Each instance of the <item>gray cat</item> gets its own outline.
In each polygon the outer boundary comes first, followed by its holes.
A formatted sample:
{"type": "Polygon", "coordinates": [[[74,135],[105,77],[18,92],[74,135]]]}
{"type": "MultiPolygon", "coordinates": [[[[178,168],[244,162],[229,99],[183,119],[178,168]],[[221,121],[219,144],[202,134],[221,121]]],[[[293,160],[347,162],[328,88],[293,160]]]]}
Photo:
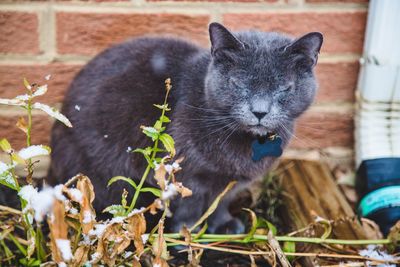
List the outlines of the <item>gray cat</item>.
{"type": "MultiPolygon", "coordinates": [[[[100,211],[109,205],[120,201],[122,188],[127,186],[121,183],[107,188],[107,181],[114,176],[121,175],[138,179],[143,171],[146,164],[141,155],[127,152],[127,148],[145,147],[150,143],[140,132],[139,125],[151,125],[159,115],[159,110],[152,106],[156,103],[162,103],[165,94],[164,80],[170,76],[173,86],[169,102],[172,107],[170,116],[172,121],[167,130],[176,140],[177,157],[184,156],[183,169],[177,177],[194,192],[190,198],[172,200],[173,217],[169,223],[170,231],[178,231],[183,224],[192,225],[230,181],[237,180],[236,188],[228,194],[217,210],[208,220],[208,232],[229,233],[239,233],[244,231],[243,223],[228,212],[228,205],[238,191],[266,173],[278,155],[262,155],[260,159],[254,160],[254,144],[263,145],[261,139],[277,134],[281,142],[279,149],[285,147],[289,142],[296,118],[306,110],[313,101],[317,86],[313,70],[323,41],[323,36],[315,31],[295,40],[283,34],[248,31],[232,33],[219,23],[212,23],[209,27],[211,52],[183,40],[163,38],[142,38],[134,39],[107,49],[87,64],[74,79],[65,98],[62,112],[69,117],[74,127],[70,129],[56,122],[52,134],[52,162],[48,177],[52,184],[63,182],[80,171],[92,178],[96,193],[95,208],[100,211]]],[[[143,196],[138,205],[146,205],[152,201],[151,196],[143,196]]],[[[155,186],[154,178],[147,180],[151,186],[155,186]]]]}

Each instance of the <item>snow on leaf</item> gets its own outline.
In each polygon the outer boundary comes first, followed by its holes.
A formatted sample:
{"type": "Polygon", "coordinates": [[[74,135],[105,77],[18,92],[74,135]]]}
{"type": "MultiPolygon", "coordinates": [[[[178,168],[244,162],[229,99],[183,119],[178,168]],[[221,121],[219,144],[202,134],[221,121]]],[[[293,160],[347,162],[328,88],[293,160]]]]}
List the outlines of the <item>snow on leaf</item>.
{"type": "Polygon", "coordinates": [[[15,167],[15,165],[9,165],[4,163],[0,161],[0,184],[2,184],[13,189],[16,189],[16,185],[15,180],[14,180],[10,171],[11,169],[15,167]]]}
{"type": "Polygon", "coordinates": [[[38,109],[43,111],[49,115],[50,116],[58,120],[66,125],[66,126],[71,127],[72,127],[72,125],[68,118],[66,117],[57,110],[56,109],[44,104],[40,103],[35,103],[31,106],[35,109],[38,109]]]}
{"type": "Polygon", "coordinates": [[[31,97],[27,94],[23,94],[25,95],[19,95],[14,98],[15,99],[23,101],[28,101],[30,98],[31,97]]]}
{"type": "Polygon", "coordinates": [[[32,96],[35,97],[44,95],[47,92],[48,88],[46,83],[45,85],[39,86],[35,91],[32,96]]]}
{"type": "Polygon", "coordinates": [[[49,147],[41,145],[35,145],[25,148],[21,149],[19,153],[18,154],[22,159],[27,160],[34,157],[38,156],[42,156],[49,155],[51,150],[50,149],[49,147]]]}
{"type": "Polygon", "coordinates": [[[26,106],[26,103],[23,101],[19,99],[8,99],[0,98],[0,104],[16,106],[26,106]]]}
{"type": "Polygon", "coordinates": [[[83,198],[82,192],[78,189],[74,188],[72,188],[68,190],[68,192],[71,196],[72,200],[77,201],[75,202],[81,203],[83,198]]]}
{"type": "Polygon", "coordinates": [[[177,187],[172,183],[168,183],[166,186],[164,191],[162,191],[161,199],[164,200],[172,199],[178,194],[177,187]]]}
{"type": "Polygon", "coordinates": [[[28,202],[28,205],[31,201],[32,197],[38,194],[37,188],[35,188],[31,185],[24,185],[20,190],[18,194],[20,197],[28,202]]]}

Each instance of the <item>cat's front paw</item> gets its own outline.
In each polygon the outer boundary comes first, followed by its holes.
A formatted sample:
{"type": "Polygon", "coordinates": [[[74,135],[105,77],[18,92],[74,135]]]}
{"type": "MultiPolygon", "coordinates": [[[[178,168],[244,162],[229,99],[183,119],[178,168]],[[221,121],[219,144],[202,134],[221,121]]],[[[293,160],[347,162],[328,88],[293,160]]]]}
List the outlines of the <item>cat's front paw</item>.
{"type": "Polygon", "coordinates": [[[222,234],[241,234],[245,232],[245,226],[239,219],[235,218],[232,219],[220,225],[216,228],[215,233],[222,234]]]}

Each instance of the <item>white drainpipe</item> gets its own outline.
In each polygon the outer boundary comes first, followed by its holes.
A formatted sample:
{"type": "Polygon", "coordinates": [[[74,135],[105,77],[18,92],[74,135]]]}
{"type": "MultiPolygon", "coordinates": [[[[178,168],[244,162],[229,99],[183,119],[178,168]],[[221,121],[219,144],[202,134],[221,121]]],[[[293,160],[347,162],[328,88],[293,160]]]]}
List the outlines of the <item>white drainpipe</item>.
{"type": "Polygon", "coordinates": [[[357,107],[355,137],[356,165],[359,166],[363,160],[390,157],[400,157],[400,0],[372,0],[369,5],[369,10],[366,36],[357,91],[357,107]]]}

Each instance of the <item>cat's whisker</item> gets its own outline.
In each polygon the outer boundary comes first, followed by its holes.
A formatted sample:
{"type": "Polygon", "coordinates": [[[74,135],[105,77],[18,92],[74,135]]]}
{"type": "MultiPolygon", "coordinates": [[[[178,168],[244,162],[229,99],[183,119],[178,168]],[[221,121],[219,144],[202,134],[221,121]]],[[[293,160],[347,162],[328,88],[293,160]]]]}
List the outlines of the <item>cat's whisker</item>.
{"type": "Polygon", "coordinates": [[[327,160],[329,160],[330,159],[324,151],[319,146],[319,144],[318,144],[309,138],[305,137],[301,139],[287,129],[284,124],[280,123],[279,123],[283,130],[288,134],[293,137],[299,142],[307,147],[315,147],[314,149],[318,151],[320,153],[321,157],[327,160]]]}
{"type": "Polygon", "coordinates": [[[222,148],[225,144],[229,143],[229,139],[234,132],[236,132],[236,130],[240,128],[240,125],[236,124],[237,125],[233,125],[233,127],[230,127],[231,131],[226,137],[222,143],[221,142],[221,146],[222,148]]]}
{"type": "Polygon", "coordinates": [[[206,111],[217,112],[215,113],[221,112],[225,112],[226,114],[226,111],[215,109],[207,108],[196,106],[191,105],[186,103],[183,103],[183,105],[190,108],[195,109],[206,111]]]}

